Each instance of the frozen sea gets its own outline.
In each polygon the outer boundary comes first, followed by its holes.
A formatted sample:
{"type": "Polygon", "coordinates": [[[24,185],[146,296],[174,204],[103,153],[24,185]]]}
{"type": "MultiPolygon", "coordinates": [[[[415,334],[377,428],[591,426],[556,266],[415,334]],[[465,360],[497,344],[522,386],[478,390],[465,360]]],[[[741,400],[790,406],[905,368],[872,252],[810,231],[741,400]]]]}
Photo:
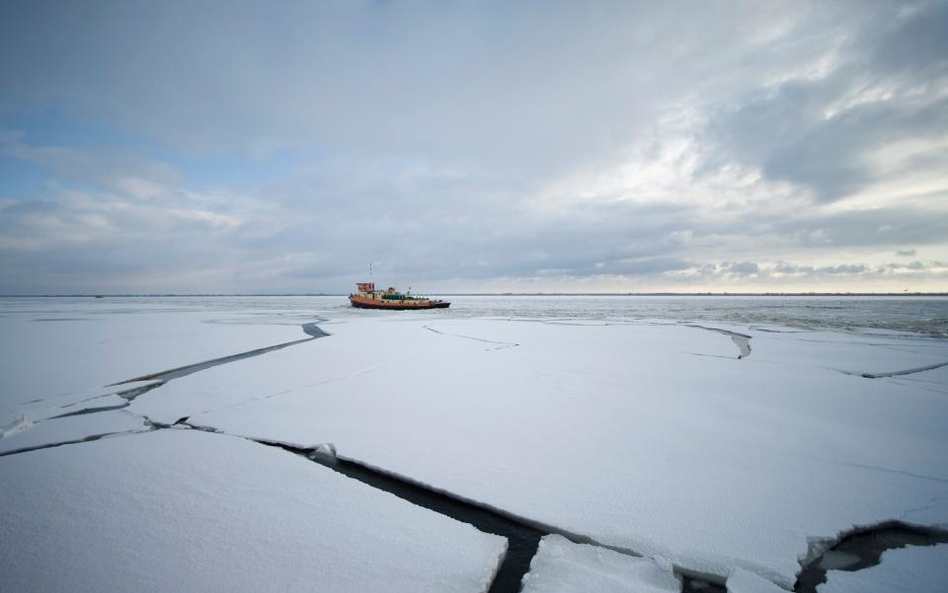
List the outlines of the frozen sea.
{"type": "MultiPolygon", "coordinates": [[[[885,330],[948,337],[948,297],[849,296],[845,297],[787,296],[511,296],[441,296],[453,303],[450,309],[435,313],[450,317],[489,317],[539,319],[627,320],[658,319],[689,322],[706,321],[752,324],[771,324],[811,329],[854,330],[885,330]]],[[[352,309],[344,297],[334,296],[297,297],[293,296],[267,297],[228,296],[182,297],[111,297],[93,300],[87,297],[23,298],[0,298],[0,314],[5,317],[36,314],[36,320],[66,320],[73,311],[91,315],[115,313],[128,314],[153,310],[253,314],[294,323],[299,319],[336,318],[373,314],[369,311],[352,309]]]]}
{"type": "Polygon", "coordinates": [[[800,577],[807,567],[822,566],[820,592],[877,580],[890,592],[942,586],[945,572],[928,546],[948,539],[948,297],[451,296],[452,308],[421,313],[353,310],[344,297],[220,297],[0,298],[0,591],[222,590],[259,591],[668,591],[708,586],[732,590],[812,590],[800,577]],[[863,553],[852,537],[872,538],[876,530],[886,530],[885,550],[908,544],[914,564],[895,566],[904,555],[877,550],[849,566],[830,564],[828,558],[863,553]]]}

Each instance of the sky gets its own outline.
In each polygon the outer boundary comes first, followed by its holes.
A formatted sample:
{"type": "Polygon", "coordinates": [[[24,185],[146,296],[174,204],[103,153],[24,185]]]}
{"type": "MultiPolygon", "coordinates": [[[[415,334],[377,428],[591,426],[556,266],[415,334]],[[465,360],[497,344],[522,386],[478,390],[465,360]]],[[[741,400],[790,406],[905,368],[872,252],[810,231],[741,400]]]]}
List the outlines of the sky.
{"type": "Polygon", "coordinates": [[[374,281],[420,292],[859,292],[948,291],[948,2],[819,1],[573,2],[542,1],[136,2],[13,0],[0,3],[0,294],[345,293],[367,277],[371,261],[374,281]]]}

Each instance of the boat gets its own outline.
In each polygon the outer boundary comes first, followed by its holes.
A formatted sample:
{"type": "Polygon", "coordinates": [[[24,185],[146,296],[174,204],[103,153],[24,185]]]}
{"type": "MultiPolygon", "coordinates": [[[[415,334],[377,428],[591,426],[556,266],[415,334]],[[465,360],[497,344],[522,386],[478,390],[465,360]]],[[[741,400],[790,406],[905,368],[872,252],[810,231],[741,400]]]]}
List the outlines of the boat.
{"type": "Polygon", "coordinates": [[[451,306],[449,302],[411,295],[410,290],[404,294],[397,291],[393,286],[384,291],[376,290],[375,284],[371,282],[357,283],[357,292],[349,295],[349,300],[353,307],[369,309],[402,310],[417,310],[447,308],[451,306]]]}

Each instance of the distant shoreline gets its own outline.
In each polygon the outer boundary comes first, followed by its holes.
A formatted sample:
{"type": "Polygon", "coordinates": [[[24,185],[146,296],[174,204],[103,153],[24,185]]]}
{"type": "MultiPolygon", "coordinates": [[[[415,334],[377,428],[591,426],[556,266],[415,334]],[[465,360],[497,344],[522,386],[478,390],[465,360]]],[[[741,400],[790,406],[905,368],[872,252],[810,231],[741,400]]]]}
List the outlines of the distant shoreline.
{"type": "MultiPolygon", "coordinates": [[[[437,296],[460,297],[468,296],[475,297],[497,296],[506,297],[557,297],[561,296],[614,297],[948,297],[948,292],[903,292],[895,293],[819,292],[706,292],[684,293],[672,292],[576,293],[554,292],[519,293],[504,292],[500,293],[452,293],[432,292],[437,296]]],[[[295,293],[257,294],[253,293],[243,294],[210,293],[204,294],[172,294],[20,294],[0,295],[0,298],[173,298],[218,297],[346,297],[349,293],[295,293]]]]}

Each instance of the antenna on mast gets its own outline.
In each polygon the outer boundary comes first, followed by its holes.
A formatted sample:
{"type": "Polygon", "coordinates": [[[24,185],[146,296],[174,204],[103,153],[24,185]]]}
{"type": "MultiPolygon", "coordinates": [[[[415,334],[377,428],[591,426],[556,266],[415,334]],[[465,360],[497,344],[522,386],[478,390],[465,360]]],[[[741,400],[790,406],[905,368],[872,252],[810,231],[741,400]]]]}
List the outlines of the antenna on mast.
{"type": "Polygon", "coordinates": [[[373,263],[369,262],[369,276],[371,280],[372,274],[372,264],[373,263]]]}

